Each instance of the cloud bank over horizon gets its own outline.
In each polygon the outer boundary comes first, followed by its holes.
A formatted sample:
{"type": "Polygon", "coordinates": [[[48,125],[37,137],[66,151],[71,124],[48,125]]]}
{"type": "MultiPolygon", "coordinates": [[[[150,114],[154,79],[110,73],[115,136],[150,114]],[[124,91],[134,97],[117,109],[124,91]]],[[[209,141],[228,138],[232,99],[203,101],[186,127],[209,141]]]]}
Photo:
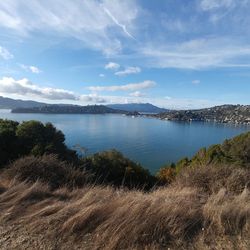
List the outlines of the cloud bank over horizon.
{"type": "Polygon", "coordinates": [[[22,95],[26,98],[41,98],[45,100],[63,100],[76,103],[104,103],[118,101],[156,102],[165,107],[169,105],[190,105],[187,100],[193,100],[192,105],[198,108],[208,104],[215,105],[222,103],[237,103],[248,104],[250,88],[249,84],[250,78],[249,70],[250,66],[250,23],[250,0],[214,0],[166,1],[154,3],[149,0],[129,0],[125,1],[111,0],[76,1],[67,0],[63,1],[35,0],[31,1],[21,0],[0,1],[0,92],[6,96],[15,96],[22,95]],[[167,100],[165,96],[172,97],[167,100]],[[113,93],[113,98],[109,93],[113,93]]]}

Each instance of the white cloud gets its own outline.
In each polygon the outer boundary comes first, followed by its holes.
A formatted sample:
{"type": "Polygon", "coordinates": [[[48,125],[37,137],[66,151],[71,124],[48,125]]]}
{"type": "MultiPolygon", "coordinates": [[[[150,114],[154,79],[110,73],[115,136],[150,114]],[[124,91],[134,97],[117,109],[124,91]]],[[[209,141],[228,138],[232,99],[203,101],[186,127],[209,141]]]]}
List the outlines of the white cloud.
{"type": "Polygon", "coordinates": [[[30,66],[21,64],[20,66],[22,66],[20,67],[27,71],[29,71],[33,73],[38,74],[42,72],[40,69],[35,66],[30,66]]]}
{"type": "Polygon", "coordinates": [[[20,80],[16,80],[10,77],[3,77],[0,81],[0,94],[11,96],[19,97],[27,99],[34,99],[54,101],[59,101],[63,100],[67,102],[79,104],[84,103],[105,103],[106,101],[105,97],[102,97],[96,94],[80,95],[68,90],[62,89],[45,87],[41,87],[25,78],[20,80]]]}
{"type": "Polygon", "coordinates": [[[204,108],[211,107],[217,105],[222,105],[224,101],[220,101],[211,99],[195,99],[197,98],[192,99],[188,98],[168,97],[166,99],[166,97],[163,99],[158,98],[156,99],[152,99],[151,102],[156,105],[166,108],[171,109],[191,109],[204,108]]]}
{"type": "Polygon", "coordinates": [[[29,67],[32,73],[36,73],[37,74],[42,72],[40,69],[34,66],[31,66],[29,67]]]}
{"type": "Polygon", "coordinates": [[[0,47],[0,58],[1,56],[4,60],[8,60],[13,58],[14,56],[5,48],[1,46],[0,47]]]}
{"type": "Polygon", "coordinates": [[[121,27],[125,34],[131,38],[135,39],[128,31],[125,25],[124,25],[120,23],[119,23],[118,19],[114,17],[114,16],[107,8],[103,7],[104,10],[107,14],[114,22],[116,24],[120,27],[121,27]]]}
{"type": "Polygon", "coordinates": [[[152,67],[169,68],[192,69],[200,69],[218,67],[247,67],[250,65],[248,63],[244,64],[241,59],[246,58],[250,56],[250,46],[245,46],[240,44],[240,42],[234,41],[224,38],[212,38],[208,39],[197,39],[173,45],[167,45],[163,46],[159,45],[153,45],[145,46],[140,52],[145,61],[152,67]],[[238,60],[242,63],[237,63],[238,60]]]}
{"type": "MultiPolygon", "coordinates": [[[[116,72],[115,75],[120,76],[125,76],[131,74],[136,74],[141,72],[141,68],[139,67],[128,67],[123,70],[119,71],[116,72]]],[[[105,65],[105,69],[115,70],[115,71],[119,69],[121,67],[120,64],[114,62],[110,62],[105,65]]]]}
{"type": "Polygon", "coordinates": [[[129,95],[133,97],[142,97],[146,95],[144,94],[139,91],[136,91],[129,94],[129,95]]]}
{"type": "Polygon", "coordinates": [[[33,33],[38,31],[56,34],[62,37],[72,37],[82,41],[85,46],[96,50],[100,50],[106,54],[110,54],[117,53],[122,48],[119,36],[125,32],[128,38],[129,33],[127,29],[132,29],[134,25],[134,21],[137,16],[137,4],[132,0],[123,1],[103,0],[81,1],[83,0],[55,0],[51,1],[47,0],[34,0],[30,1],[24,0],[9,0],[7,1],[0,1],[0,26],[13,30],[17,33],[22,36],[32,35],[33,33]]]}
{"type": "Polygon", "coordinates": [[[99,74],[99,77],[105,77],[105,75],[103,74],[99,74]]]}
{"type": "Polygon", "coordinates": [[[72,92],[67,90],[55,88],[41,87],[33,83],[27,79],[15,80],[14,78],[8,77],[3,77],[0,81],[0,92],[3,93],[8,94],[12,94],[26,96],[30,96],[48,99],[53,100],[77,100],[79,97],[72,92]]]}
{"type": "Polygon", "coordinates": [[[151,103],[159,107],[162,107],[170,109],[195,109],[200,108],[211,107],[217,105],[221,105],[225,102],[216,100],[198,99],[181,98],[169,97],[163,98],[159,97],[153,98],[142,96],[143,97],[129,96],[103,96],[104,100],[105,99],[106,103],[121,103],[119,104],[126,103],[151,103]]]}
{"type": "MultiPolygon", "coordinates": [[[[223,104],[223,101],[210,100],[200,99],[195,99],[175,98],[166,96],[165,98],[150,98],[146,97],[138,90],[134,92],[129,94],[129,96],[101,96],[97,94],[86,94],[78,95],[74,92],[62,89],[42,87],[40,87],[27,79],[16,80],[10,77],[3,77],[0,81],[0,94],[4,96],[16,98],[46,101],[56,103],[62,103],[60,102],[71,104],[85,105],[91,103],[132,103],[136,102],[147,103],[151,103],[162,107],[176,109],[185,109],[207,107],[223,104]]],[[[131,85],[129,86],[124,85],[122,90],[126,90],[131,91],[131,89],[142,88],[139,84],[137,87],[131,85]]],[[[144,89],[146,86],[144,84],[144,89]]]]}
{"type": "Polygon", "coordinates": [[[106,86],[93,86],[87,87],[87,89],[94,92],[109,91],[113,92],[116,91],[134,91],[151,88],[157,85],[156,84],[154,81],[149,80],[145,80],[145,81],[138,83],[132,83],[124,85],[120,85],[106,86]]]}
{"type": "Polygon", "coordinates": [[[131,74],[136,74],[141,72],[141,69],[138,67],[127,67],[125,70],[116,72],[115,75],[121,76],[125,76],[131,74]]]}
{"type": "Polygon", "coordinates": [[[199,80],[194,80],[193,79],[192,84],[196,85],[200,84],[201,81],[199,80]]]}
{"type": "Polygon", "coordinates": [[[107,69],[116,70],[120,68],[120,65],[117,63],[113,62],[109,62],[109,63],[105,65],[105,69],[107,69]]]}
{"type": "Polygon", "coordinates": [[[102,97],[95,94],[90,94],[88,95],[82,95],[79,97],[79,101],[86,103],[105,103],[108,101],[104,98],[106,97],[102,97]]]}
{"type": "Polygon", "coordinates": [[[167,96],[163,97],[167,100],[171,100],[173,98],[169,96],[167,96]]]}

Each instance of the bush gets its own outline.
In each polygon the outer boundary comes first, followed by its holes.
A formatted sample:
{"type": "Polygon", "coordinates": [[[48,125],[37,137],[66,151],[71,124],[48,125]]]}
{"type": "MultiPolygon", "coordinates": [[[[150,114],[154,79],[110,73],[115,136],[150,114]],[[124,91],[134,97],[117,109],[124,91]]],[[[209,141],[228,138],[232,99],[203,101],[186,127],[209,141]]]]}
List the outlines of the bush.
{"type": "Polygon", "coordinates": [[[18,124],[17,122],[6,120],[1,120],[0,118],[0,166],[7,163],[10,159],[14,159],[18,157],[18,150],[17,150],[19,147],[18,141],[16,137],[16,131],[18,124]]]}
{"type": "Polygon", "coordinates": [[[191,167],[195,168],[200,166],[215,165],[220,165],[224,166],[227,165],[239,167],[239,166],[246,167],[250,167],[250,132],[247,132],[228,140],[226,140],[221,144],[213,145],[207,148],[202,148],[189,160],[188,158],[184,158],[175,164],[177,174],[186,168],[191,167]]]}
{"type": "Polygon", "coordinates": [[[190,187],[197,188],[204,192],[211,193],[218,192],[221,188],[225,188],[229,191],[239,193],[243,191],[245,187],[250,187],[250,170],[245,168],[225,165],[224,166],[218,165],[219,166],[213,165],[209,165],[207,166],[203,166],[183,169],[176,178],[176,181],[172,184],[179,187],[190,187]]]}
{"type": "Polygon", "coordinates": [[[157,173],[156,176],[158,179],[160,183],[165,184],[170,184],[175,178],[176,174],[176,170],[175,165],[170,165],[172,166],[168,166],[161,168],[160,169],[157,173]]]}
{"type": "Polygon", "coordinates": [[[80,187],[84,185],[90,181],[90,175],[83,171],[78,170],[73,168],[73,166],[65,162],[58,160],[57,156],[53,155],[45,155],[41,157],[28,156],[17,160],[8,166],[7,170],[4,170],[3,175],[9,179],[13,179],[15,178],[20,181],[25,181],[33,183],[37,181],[47,184],[53,189],[65,186],[72,188],[75,187],[80,187]]]}
{"type": "Polygon", "coordinates": [[[134,162],[126,158],[119,152],[115,150],[109,150],[111,151],[106,151],[99,153],[97,153],[92,156],[87,157],[82,160],[82,164],[84,168],[94,173],[99,183],[107,183],[119,186],[123,185],[130,188],[141,188],[143,187],[147,189],[153,187],[156,183],[156,178],[150,174],[150,172],[142,167],[141,165],[134,162]]]}
{"type": "Polygon", "coordinates": [[[225,140],[221,147],[224,153],[227,157],[232,159],[236,164],[239,164],[245,166],[250,166],[250,132],[248,132],[235,137],[233,139],[229,140],[225,140]]]}
{"type": "Polygon", "coordinates": [[[0,120],[0,166],[2,166],[12,160],[14,160],[21,156],[29,155],[40,156],[44,154],[57,154],[60,159],[75,163],[78,162],[78,158],[76,152],[72,150],[68,149],[64,142],[65,138],[62,132],[58,130],[50,123],[43,124],[43,123],[36,121],[30,121],[19,123],[7,120],[0,120]]]}

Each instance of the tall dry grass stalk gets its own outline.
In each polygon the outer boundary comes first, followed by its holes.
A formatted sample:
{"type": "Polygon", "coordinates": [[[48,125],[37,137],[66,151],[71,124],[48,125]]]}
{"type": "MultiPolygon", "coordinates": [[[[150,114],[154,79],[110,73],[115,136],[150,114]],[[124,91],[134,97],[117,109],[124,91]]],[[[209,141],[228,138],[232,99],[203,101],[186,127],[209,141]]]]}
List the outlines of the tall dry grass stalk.
{"type": "Polygon", "coordinates": [[[209,168],[196,169],[195,174],[191,171],[184,173],[170,186],[146,193],[135,190],[115,189],[111,187],[87,185],[77,189],[70,189],[63,187],[56,189],[51,189],[51,185],[37,181],[33,183],[28,182],[12,181],[2,174],[0,193],[0,249],[7,249],[154,249],[250,249],[250,195],[248,190],[245,176],[249,176],[249,170],[229,170],[224,168],[209,168]],[[235,185],[240,182],[240,186],[235,185]]]}

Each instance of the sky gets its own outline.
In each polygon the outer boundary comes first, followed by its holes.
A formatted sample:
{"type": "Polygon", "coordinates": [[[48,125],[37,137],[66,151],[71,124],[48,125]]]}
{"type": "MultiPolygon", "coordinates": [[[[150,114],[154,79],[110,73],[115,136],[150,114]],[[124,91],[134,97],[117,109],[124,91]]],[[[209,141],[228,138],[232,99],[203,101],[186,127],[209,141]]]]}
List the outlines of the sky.
{"type": "Polygon", "coordinates": [[[18,99],[42,101],[49,103],[68,103],[81,105],[119,103],[143,103],[148,102],[165,108],[180,109],[201,108],[224,104],[250,104],[250,0],[128,0],[124,1],[114,0],[9,0],[0,2],[0,96],[18,99]]]}

